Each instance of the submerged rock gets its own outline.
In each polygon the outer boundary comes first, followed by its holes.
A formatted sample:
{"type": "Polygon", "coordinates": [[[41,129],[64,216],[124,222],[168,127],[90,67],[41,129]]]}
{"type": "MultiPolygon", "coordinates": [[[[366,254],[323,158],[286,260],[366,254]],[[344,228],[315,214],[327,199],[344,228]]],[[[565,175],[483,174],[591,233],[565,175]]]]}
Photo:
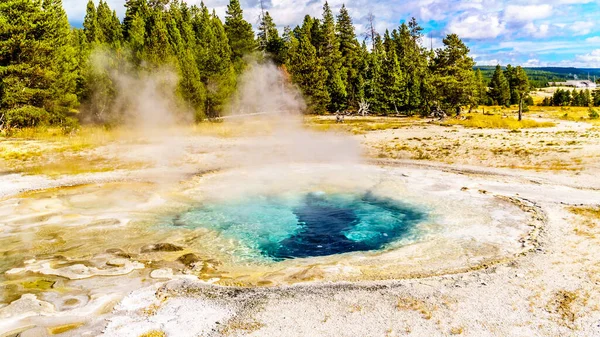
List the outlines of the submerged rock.
{"type": "Polygon", "coordinates": [[[58,276],[73,280],[84,279],[96,276],[109,276],[126,275],[137,269],[142,269],[145,267],[142,263],[125,259],[111,259],[110,261],[100,260],[98,265],[102,266],[101,261],[102,261],[104,266],[108,266],[108,268],[100,268],[92,266],[88,266],[81,263],[63,266],[58,265],[57,268],[55,261],[44,260],[40,261],[27,261],[24,268],[13,268],[5,273],[9,275],[19,274],[29,272],[39,273],[45,275],[51,275],[58,276]],[[113,265],[119,264],[120,266],[110,266],[111,261],[113,265]]]}
{"type": "Polygon", "coordinates": [[[141,247],[141,251],[143,253],[160,252],[173,252],[182,251],[183,249],[182,247],[169,243],[158,243],[156,244],[152,244],[141,247]]]}
{"type": "Polygon", "coordinates": [[[115,258],[117,259],[112,259],[107,261],[106,264],[107,266],[116,267],[123,267],[129,263],[129,260],[121,258],[115,258]]]}
{"type": "Polygon", "coordinates": [[[193,268],[195,267],[196,263],[202,261],[196,254],[190,253],[191,254],[187,254],[183,255],[176,260],[180,262],[186,266],[186,267],[193,268]]]}
{"type": "Polygon", "coordinates": [[[150,273],[150,277],[154,279],[171,279],[175,276],[173,274],[173,270],[169,268],[164,268],[166,269],[158,269],[154,270],[150,273]]]}

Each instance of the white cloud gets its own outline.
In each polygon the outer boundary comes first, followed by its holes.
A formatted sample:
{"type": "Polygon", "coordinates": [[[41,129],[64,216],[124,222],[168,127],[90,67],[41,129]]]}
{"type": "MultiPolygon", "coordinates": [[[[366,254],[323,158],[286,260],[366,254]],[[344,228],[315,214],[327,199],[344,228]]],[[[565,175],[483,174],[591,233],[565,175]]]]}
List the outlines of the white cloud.
{"type": "Polygon", "coordinates": [[[537,26],[532,22],[528,22],[523,28],[524,32],[526,32],[528,36],[536,37],[541,38],[541,37],[545,37],[548,35],[550,26],[547,24],[541,24],[537,26]]]}
{"type": "Polygon", "coordinates": [[[530,59],[521,65],[524,67],[539,67],[543,66],[539,59],[530,59]]]}
{"type": "Polygon", "coordinates": [[[537,20],[546,18],[552,15],[553,7],[547,4],[541,5],[528,5],[524,6],[514,5],[508,5],[504,11],[504,20],[511,22],[511,21],[518,22],[529,22],[537,20]]]}
{"type": "Polygon", "coordinates": [[[595,26],[595,23],[591,21],[577,21],[568,26],[568,28],[572,31],[573,31],[574,35],[586,35],[590,33],[595,26]]]}
{"type": "Polygon", "coordinates": [[[461,38],[472,39],[484,39],[495,38],[502,34],[505,30],[505,24],[501,22],[497,15],[493,15],[477,14],[475,15],[469,15],[461,17],[450,22],[447,27],[448,32],[458,34],[461,38]]]}
{"type": "Polygon", "coordinates": [[[591,67],[600,67],[600,49],[597,49],[587,54],[579,55],[577,55],[576,59],[581,62],[583,62],[591,67]]]}
{"type": "Polygon", "coordinates": [[[591,37],[586,39],[586,41],[587,43],[600,44],[600,36],[594,36],[596,37],[591,37]]]}
{"type": "Polygon", "coordinates": [[[476,64],[479,66],[495,66],[502,63],[500,60],[496,59],[483,59],[479,60],[476,60],[476,64]]]}

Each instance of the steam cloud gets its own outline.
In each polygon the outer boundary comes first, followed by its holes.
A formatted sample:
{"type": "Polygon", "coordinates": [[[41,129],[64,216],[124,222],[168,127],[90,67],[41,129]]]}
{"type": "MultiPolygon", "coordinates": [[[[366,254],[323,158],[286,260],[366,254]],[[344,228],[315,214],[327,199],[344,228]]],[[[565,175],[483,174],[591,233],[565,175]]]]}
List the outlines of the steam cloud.
{"type": "Polygon", "coordinates": [[[308,130],[303,124],[304,112],[306,104],[299,90],[291,84],[285,73],[270,62],[256,63],[250,64],[246,72],[242,75],[238,85],[238,89],[228,109],[230,113],[225,119],[225,123],[243,123],[249,120],[259,123],[263,128],[271,130],[271,133],[259,138],[250,139],[239,146],[232,159],[240,165],[263,165],[267,164],[312,162],[325,163],[358,163],[361,159],[359,144],[351,138],[339,135],[308,130]]]}
{"type": "Polygon", "coordinates": [[[358,142],[349,137],[337,134],[311,131],[304,126],[304,112],[306,105],[301,93],[291,82],[284,71],[270,62],[251,62],[238,80],[237,90],[226,106],[222,127],[238,130],[252,127],[260,132],[254,134],[225,139],[220,139],[211,135],[195,134],[189,126],[193,120],[193,113],[178,98],[176,91],[179,78],[173,71],[163,68],[151,72],[136,70],[131,66],[125,65],[114,66],[114,55],[100,50],[92,54],[91,60],[100,73],[108,74],[115,88],[116,94],[112,105],[106,109],[119,115],[126,129],[125,136],[129,141],[133,137],[143,140],[125,149],[119,144],[109,151],[121,159],[154,163],[153,179],[162,182],[166,179],[168,183],[182,179],[184,175],[209,167],[214,168],[250,167],[302,163],[355,164],[362,160],[358,142]]]}

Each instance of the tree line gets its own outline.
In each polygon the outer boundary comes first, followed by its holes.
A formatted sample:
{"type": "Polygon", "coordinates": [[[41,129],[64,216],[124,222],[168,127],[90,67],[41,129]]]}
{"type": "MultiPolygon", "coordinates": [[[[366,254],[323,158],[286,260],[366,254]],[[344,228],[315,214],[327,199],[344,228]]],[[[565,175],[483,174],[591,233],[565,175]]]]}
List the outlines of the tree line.
{"type": "Polygon", "coordinates": [[[581,107],[600,106],[600,90],[591,91],[588,89],[583,90],[579,90],[575,89],[571,90],[559,88],[555,91],[551,97],[545,97],[541,104],[543,106],[572,106],[581,107]]]}
{"type": "Polygon", "coordinates": [[[462,108],[494,103],[523,103],[528,89],[527,78],[520,66],[502,74],[505,78],[492,79],[489,90],[481,72],[473,69],[475,63],[469,55],[469,49],[457,35],[451,34],[443,38],[443,47],[435,50],[422,47],[423,29],[414,18],[394,29],[380,34],[374,28],[374,17],[370,14],[368,38],[360,42],[347,8],[343,5],[336,15],[325,2],[321,18],[306,16],[300,26],[285,28],[281,36],[273,19],[267,11],[262,14],[256,36],[251,24],[244,19],[239,0],[230,0],[224,22],[203,4],[190,6],[180,0],[127,0],[125,17],[121,20],[104,0],[88,2],[82,28],[72,28],[60,0],[5,0],[0,5],[0,123],[14,127],[26,127],[47,123],[73,127],[84,115],[88,121],[99,123],[118,123],[121,112],[112,108],[118,89],[111,74],[117,72],[149,73],[166,66],[178,73],[177,94],[180,104],[194,111],[197,120],[220,116],[229,97],[235,92],[238,77],[247,65],[249,57],[261,61],[270,60],[278,65],[301,90],[308,103],[308,113],[319,113],[355,110],[362,104],[368,104],[371,112],[381,114],[428,115],[434,108],[458,114],[462,108]],[[99,50],[104,66],[97,67],[99,50]]]}

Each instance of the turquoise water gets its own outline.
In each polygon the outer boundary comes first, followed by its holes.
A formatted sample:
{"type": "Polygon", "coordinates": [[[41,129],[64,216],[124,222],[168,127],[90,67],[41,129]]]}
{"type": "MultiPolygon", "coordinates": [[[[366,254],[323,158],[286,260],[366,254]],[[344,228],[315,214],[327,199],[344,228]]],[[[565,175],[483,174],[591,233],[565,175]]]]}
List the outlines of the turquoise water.
{"type": "Polygon", "coordinates": [[[219,231],[225,237],[237,240],[263,256],[276,260],[322,256],[358,251],[368,251],[381,249],[390,243],[411,234],[414,225],[426,219],[427,215],[423,209],[386,198],[378,198],[369,193],[365,194],[338,194],[310,193],[303,195],[275,196],[258,196],[243,200],[234,200],[223,203],[207,203],[180,216],[177,223],[190,228],[205,227],[219,231]]]}

